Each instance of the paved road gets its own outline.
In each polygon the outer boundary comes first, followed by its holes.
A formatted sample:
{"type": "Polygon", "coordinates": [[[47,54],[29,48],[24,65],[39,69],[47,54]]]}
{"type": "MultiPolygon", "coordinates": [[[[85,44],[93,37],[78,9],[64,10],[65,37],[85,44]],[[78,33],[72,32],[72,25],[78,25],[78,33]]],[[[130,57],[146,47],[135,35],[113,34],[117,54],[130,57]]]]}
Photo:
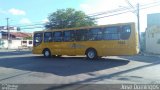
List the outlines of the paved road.
{"type": "Polygon", "coordinates": [[[117,57],[119,56],[109,57],[104,57],[101,59],[93,61],[85,59],[85,57],[70,57],[64,56],[60,58],[44,58],[41,56],[32,55],[30,51],[1,51],[0,54],[0,83],[4,83],[23,84],[111,84],[132,83],[146,84],[155,83],[160,83],[160,59],[159,57],[151,56],[139,56],[141,55],[133,56],[125,56],[117,57]]]}

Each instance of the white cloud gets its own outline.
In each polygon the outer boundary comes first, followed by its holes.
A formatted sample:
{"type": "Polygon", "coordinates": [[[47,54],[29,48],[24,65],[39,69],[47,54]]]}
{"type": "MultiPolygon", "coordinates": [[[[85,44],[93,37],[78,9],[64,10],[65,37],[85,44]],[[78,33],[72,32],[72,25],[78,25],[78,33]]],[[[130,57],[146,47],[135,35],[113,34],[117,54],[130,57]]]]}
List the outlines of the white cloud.
{"type": "MultiPolygon", "coordinates": [[[[117,9],[121,7],[119,6],[128,7],[129,7],[129,4],[127,4],[126,0],[87,0],[84,2],[79,6],[81,10],[85,12],[87,14],[93,14],[99,12],[111,11],[117,9]]],[[[122,14],[109,17],[98,19],[97,21],[99,25],[106,24],[120,23],[127,22],[137,22],[137,19],[135,13],[130,12],[122,14]]],[[[142,10],[140,10],[140,25],[141,31],[145,31],[145,28],[147,27],[146,23],[147,25],[147,14],[152,13],[160,13],[159,9],[160,7],[160,6],[158,6],[156,7],[149,8],[142,10]]],[[[158,2],[156,1],[160,2],[160,0],[129,0],[132,5],[135,6],[136,6],[137,3],[140,3],[140,5],[149,4],[149,3],[158,2]]]]}
{"type": "Polygon", "coordinates": [[[46,23],[50,21],[46,18],[42,20],[42,23],[46,23]]]}
{"type": "MultiPolygon", "coordinates": [[[[127,7],[127,2],[126,4],[125,0],[96,0],[90,1],[92,0],[87,0],[86,2],[81,4],[80,7],[83,11],[90,15],[91,14],[102,12],[106,12],[121,8],[123,8],[119,6],[123,6],[127,7]]],[[[133,14],[129,12],[130,13],[128,13],[124,15],[122,14],[118,15],[118,18],[117,15],[113,16],[111,15],[115,13],[110,14],[106,14],[101,16],[98,17],[101,17],[110,15],[112,16],[104,18],[98,19],[97,18],[97,23],[100,25],[108,24],[117,23],[130,22],[134,22],[135,20],[134,21],[135,17],[134,14],[133,14]],[[129,15],[129,19],[125,17],[128,17],[129,15]]]]}
{"type": "Polygon", "coordinates": [[[31,21],[27,18],[22,18],[20,21],[21,24],[31,24],[31,21]]]}
{"type": "Polygon", "coordinates": [[[119,8],[120,5],[126,5],[124,2],[124,0],[86,0],[86,2],[82,3],[80,6],[80,8],[88,14],[92,14],[93,13],[106,11],[111,10],[117,8],[119,8]]]}
{"type": "Polygon", "coordinates": [[[9,10],[7,11],[13,15],[26,15],[26,12],[25,11],[13,8],[12,8],[9,10]]]}

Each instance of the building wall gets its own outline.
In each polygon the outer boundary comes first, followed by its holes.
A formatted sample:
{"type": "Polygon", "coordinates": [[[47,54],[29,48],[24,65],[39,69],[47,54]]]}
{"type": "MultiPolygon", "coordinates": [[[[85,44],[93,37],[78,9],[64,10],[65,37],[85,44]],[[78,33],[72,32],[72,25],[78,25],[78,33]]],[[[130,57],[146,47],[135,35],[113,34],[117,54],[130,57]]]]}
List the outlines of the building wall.
{"type": "Polygon", "coordinates": [[[151,27],[157,25],[155,26],[159,26],[160,24],[160,13],[156,13],[152,14],[148,14],[147,17],[147,27],[151,27]]]}
{"type": "Polygon", "coordinates": [[[28,44],[30,43],[28,42],[33,40],[12,40],[9,42],[9,46],[8,43],[8,41],[6,40],[2,40],[1,38],[0,43],[0,48],[6,49],[4,48],[15,49],[20,49],[26,47],[24,48],[31,47],[33,46],[33,42],[32,44],[28,44]],[[26,44],[22,43],[22,41],[26,41],[27,43],[26,44]]]}
{"type": "Polygon", "coordinates": [[[146,51],[149,53],[160,54],[160,13],[154,13],[152,14],[148,14],[147,17],[147,23],[146,38],[146,51]]]}
{"type": "Polygon", "coordinates": [[[154,27],[147,28],[146,33],[146,51],[149,53],[160,54],[160,27],[156,26],[152,26],[154,27]]]}
{"type": "Polygon", "coordinates": [[[9,45],[8,44],[7,40],[0,39],[0,48],[5,48],[9,45]]]}

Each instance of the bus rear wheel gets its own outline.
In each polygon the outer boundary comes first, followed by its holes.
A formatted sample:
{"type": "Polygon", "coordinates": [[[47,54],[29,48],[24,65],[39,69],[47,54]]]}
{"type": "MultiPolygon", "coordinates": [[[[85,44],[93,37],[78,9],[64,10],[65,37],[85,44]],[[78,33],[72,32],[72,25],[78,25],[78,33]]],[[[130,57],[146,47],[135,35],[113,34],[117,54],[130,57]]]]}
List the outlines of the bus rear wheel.
{"type": "Polygon", "coordinates": [[[87,50],[86,54],[87,58],[92,60],[97,58],[97,54],[96,50],[92,49],[88,49],[90,50],[87,50]]]}
{"type": "Polygon", "coordinates": [[[48,58],[51,57],[51,53],[49,49],[45,49],[43,52],[43,56],[48,58]]]}

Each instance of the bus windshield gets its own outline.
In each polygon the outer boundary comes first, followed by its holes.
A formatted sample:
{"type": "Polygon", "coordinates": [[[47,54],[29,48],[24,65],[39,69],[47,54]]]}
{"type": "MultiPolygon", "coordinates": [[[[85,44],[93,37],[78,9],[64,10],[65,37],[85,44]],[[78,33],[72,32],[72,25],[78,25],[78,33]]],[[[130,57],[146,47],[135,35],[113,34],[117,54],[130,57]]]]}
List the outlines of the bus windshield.
{"type": "Polygon", "coordinates": [[[35,33],[34,36],[34,46],[37,46],[41,44],[43,37],[42,38],[43,34],[41,33],[35,33]]]}

